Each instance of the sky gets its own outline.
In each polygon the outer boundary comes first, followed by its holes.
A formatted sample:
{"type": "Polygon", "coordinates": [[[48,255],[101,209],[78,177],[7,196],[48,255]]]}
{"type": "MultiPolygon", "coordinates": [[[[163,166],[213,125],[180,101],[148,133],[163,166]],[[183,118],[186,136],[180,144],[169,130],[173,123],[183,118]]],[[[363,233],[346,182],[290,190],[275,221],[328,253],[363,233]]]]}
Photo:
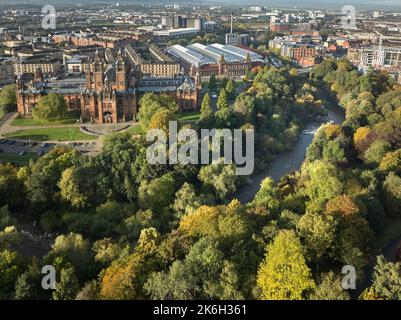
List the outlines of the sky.
{"type": "MultiPolygon", "coordinates": [[[[67,3],[81,4],[100,3],[109,3],[111,4],[119,2],[120,4],[127,3],[162,3],[169,3],[192,2],[198,4],[202,2],[233,4],[239,5],[242,4],[254,4],[266,6],[309,8],[337,8],[341,9],[342,6],[350,4],[356,6],[356,8],[365,9],[386,9],[397,8],[401,9],[401,0],[199,0],[175,0],[171,1],[167,0],[90,0],[71,0],[67,3]]],[[[66,3],[65,0],[0,0],[0,5],[21,4],[51,4],[66,3]]]]}

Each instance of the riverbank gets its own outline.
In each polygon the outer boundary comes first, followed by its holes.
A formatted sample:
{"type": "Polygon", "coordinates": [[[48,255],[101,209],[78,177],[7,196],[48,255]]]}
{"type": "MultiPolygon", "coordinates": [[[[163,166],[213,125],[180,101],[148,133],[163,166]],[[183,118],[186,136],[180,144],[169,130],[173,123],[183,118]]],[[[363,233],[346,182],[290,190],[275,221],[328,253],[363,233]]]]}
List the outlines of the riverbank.
{"type": "Polygon", "coordinates": [[[276,156],[267,168],[250,177],[252,181],[251,183],[242,187],[242,188],[232,195],[232,198],[236,198],[243,203],[247,203],[251,201],[259,190],[261,182],[268,177],[270,177],[277,182],[282,177],[294,171],[298,171],[304,161],[307,148],[313,142],[314,134],[322,124],[329,122],[340,124],[345,120],[345,115],[343,110],[338,106],[337,108],[331,107],[327,109],[328,113],[327,118],[321,121],[316,121],[308,123],[304,129],[304,131],[309,133],[301,133],[297,141],[291,150],[280,154],[276,156]]]}

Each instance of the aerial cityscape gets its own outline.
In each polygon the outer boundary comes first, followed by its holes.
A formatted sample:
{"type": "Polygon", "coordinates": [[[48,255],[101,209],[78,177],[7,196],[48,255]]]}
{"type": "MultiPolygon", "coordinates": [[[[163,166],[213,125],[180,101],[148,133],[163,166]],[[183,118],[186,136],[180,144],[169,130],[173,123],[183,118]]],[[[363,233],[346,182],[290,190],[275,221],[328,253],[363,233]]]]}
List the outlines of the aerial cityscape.
{"type": "MultiPolygon", "coordinates": [[[[224,309],[224,315],[246,315],[246,300],[401,300],[401,1],[346,1],[151,1],[35,1],[0,2],[0,300],[181,300],[236,301],[235,309],[224,309]]],[[[153,315],[190,316],[191,309],[162,306],[154,308],[153,315]]],[[[222,309],[213,309],[213,315],[221,315],[222,309]]]]}

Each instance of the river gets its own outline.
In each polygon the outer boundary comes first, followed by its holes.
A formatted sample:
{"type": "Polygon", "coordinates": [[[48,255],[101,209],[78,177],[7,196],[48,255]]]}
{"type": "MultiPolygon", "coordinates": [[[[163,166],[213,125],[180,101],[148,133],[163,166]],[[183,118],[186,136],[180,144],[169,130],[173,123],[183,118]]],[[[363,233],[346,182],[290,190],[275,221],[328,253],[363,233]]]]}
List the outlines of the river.
{"type": "Polygon", "coordinates": [[[283,176],[293,171],[298,170],[304,161],[307,148],[311,143],[314,136],[314,132],[324,123],[332,121],[334,123],[341,124],[345,118],[343,110],[339,107],[335,108],[328,108],[328,114],[323,121],[317,121],[308,123],[303,132],[308,132],[306,133],[301,133],[299,138],[294,145],[292,150],[280,154],[275,157],[269,167],[257,173],[251,177],[252,181],[251,183],[243,187],[232,196],[243,203],[247,203],[251,201],[259,190],[261,182],[267,177],[271,177],[273,180],[278,181],[283,176]]]}

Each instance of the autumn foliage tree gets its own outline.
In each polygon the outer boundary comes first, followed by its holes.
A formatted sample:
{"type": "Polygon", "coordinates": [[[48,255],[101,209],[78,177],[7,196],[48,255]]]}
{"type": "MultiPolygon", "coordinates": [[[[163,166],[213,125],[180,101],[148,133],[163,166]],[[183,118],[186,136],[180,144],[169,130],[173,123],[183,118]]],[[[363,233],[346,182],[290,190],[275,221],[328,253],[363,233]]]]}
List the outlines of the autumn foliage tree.
{"type": "Polygon", "coordinates": [[[307,292],[315,288],[315,284],[311,277],[311,271],[306,264],[302,246],[299,239],[293,231],[281,231],[274,239],[273,243],[267,247],[267,252],[264,260],[259,267],[257,275],[257,284],[261,291],[261,299],[270,300],[301,300],[306,298],[307,292]]]}

